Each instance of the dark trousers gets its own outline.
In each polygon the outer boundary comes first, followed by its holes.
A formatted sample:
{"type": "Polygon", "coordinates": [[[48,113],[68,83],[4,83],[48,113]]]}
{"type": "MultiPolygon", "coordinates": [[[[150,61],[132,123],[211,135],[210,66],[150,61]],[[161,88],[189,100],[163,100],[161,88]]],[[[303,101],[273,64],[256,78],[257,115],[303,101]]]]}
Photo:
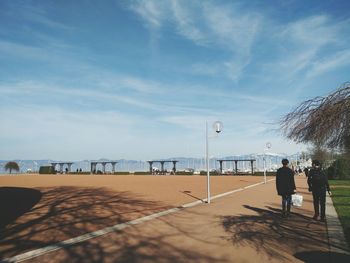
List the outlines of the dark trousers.
{"type": "Polygon", "coordinates": [[[314,211],[316,216],[321,215],[321,218],[325,218],[325,207],[326,195],[326,191],[324,190],[313,190],[312,195],[313,193],[313,197],[314,211]]]}
{"type": "Polygon", "coordinates": [[[282,195],[282,211],[285,212],[287,207],[287,212],[290,212],[291,204],[291,199],[292,199],[290,194],[288,195],[287,193],[286,195],[282,195]]]}

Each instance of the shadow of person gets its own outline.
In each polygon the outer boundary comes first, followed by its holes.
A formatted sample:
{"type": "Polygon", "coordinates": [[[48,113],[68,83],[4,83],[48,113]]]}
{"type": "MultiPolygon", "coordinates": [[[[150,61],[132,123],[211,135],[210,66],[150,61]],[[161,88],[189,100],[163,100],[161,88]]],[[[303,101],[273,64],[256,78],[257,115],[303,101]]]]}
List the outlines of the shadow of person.
{"type": "Polygon", "coordinates": [[[221,218],[222,225],[226,233],[228,234],[227,239],[231,241],[234,246],[238,246],[242,245],[252,247],[257,251],[262,252],[272,258],[282,261],[287,260],[289,255],[294,255],[297,251],[298,247],[303,243],[303,248],[311,251],[315,250],[326,251],[328,246],[327,236],[324,225],[313,223],[308,216],[293,212],[291,218],[285,219],[280,216],[280,209],[268,206],[265,208],[255,207],[247,205],[242,206],[251,212],[237,215],[228,215],[221,218]]]}
{"type": "Polygon", "coordinates": [[[34,206],[39,202],[42,196],[41,192],[35,189],[14,187],[0,187],[0,232],[9,224],[15,221],[19,217],[30,210],[34,206]]]}
{"type": "Polygon", "coordinates": [[[334,252],[314,251],[306,251],[302,252],[299,252],[293,255],[298,259],[304,261],[302,262],[311,263],[326,263],[330,262],[339,263],[346,263],[350,262],[350,255],[348,254],[334,252]]]}

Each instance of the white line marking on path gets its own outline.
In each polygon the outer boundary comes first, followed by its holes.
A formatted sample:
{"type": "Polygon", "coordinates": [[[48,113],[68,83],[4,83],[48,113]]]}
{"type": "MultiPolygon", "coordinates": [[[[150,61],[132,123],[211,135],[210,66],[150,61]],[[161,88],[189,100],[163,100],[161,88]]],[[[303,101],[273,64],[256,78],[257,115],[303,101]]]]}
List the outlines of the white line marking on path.
{"type": "MultiPolygon", "coordinates": [[[[190,203],[182,205],[178,208],[174,208],[146,216],[140,218],[116,225],[92,232],[73,238],[63,241],[41,248],[23,253],[16,256],[0,260],[1,263],[17,262],[21,262],[27,260],[49,253],[63,248],[69,246],[86,241],[90,239],[102,236],[106,234],[120,230],[132,225],[136,225],[166,215],[177,212],[185,208],[193,207],[194,206],[205,203],[208,199],[203,199],[190,203]]],[[[238,192],[242,191],[249,188],[264,184],[264,182],[260,182],[252,185],[237,189],[211,197],[212,200],[219,198],[238,192]]],[[[271,179],[266,181],[269,182],[276,179],[271,179]]]]}

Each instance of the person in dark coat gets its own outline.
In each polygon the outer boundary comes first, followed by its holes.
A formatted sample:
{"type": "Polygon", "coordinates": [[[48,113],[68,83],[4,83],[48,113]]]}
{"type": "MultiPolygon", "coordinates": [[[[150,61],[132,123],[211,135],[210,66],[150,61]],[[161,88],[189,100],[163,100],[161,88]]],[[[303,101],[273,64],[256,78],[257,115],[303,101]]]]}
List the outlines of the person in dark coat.
{"type": "Polygon", "coordinates": [[[277,192],[282,198],[282,216],[287,218],[290,214],[291,204],[291,196],[295,191],[296,189],[293,170],[288,167],[289,162],[288,159],[283,159],[282,162],[283,167],[282,167],[277,170],[276,179],[276,186],[277,192]]]}
{"type": "Polygon", "coordinates": [[[327,190],[330,196],[331,194],[330,189],[327,177],[323,171],[321,169],[321,165],[319,161],[317,160],[313,160],[312,164],[312,168],[310,169],[308,178],[309,192],[311,192],[312,190],[314,209],[314,215],[313,219],[317,220],[320,215],[320,221],[325,221],[325,208],[326,196],[326,192],[327,190]]]}

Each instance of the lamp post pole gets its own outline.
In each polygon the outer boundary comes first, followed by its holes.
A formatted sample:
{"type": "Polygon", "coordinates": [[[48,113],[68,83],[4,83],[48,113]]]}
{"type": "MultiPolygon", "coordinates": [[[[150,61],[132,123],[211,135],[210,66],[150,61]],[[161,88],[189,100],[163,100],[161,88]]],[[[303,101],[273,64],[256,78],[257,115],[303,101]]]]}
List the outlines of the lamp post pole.
{"type": "Polygon", "coordinates": [[[208,123],[206,120],[206,161],[207,177],[207,202],[209,205],[210,201],[210,179],[209,162],[209,148],[208,144],[209,140],[208,129],[208,123]]]}
{"type": "MultiPolygon", "coordinates": [[[[209,136],[208,127],[208,123],[206,120],[206,160],[207,178],[207,203],[209,204],[211,200],[210,193],[210,174],[209,155],[209,136]]],[[[223,128],[223,124],[219,121],[215,121],[217,122],[214,122],[213,127],[215,131],[217,134],[221,132],[223,128]]]]}
{"type": "Polygon", "coordinates": [[[264,184],[266,184],[266,154],[264,150],[263,164],[264,174],[264,184]]]}

